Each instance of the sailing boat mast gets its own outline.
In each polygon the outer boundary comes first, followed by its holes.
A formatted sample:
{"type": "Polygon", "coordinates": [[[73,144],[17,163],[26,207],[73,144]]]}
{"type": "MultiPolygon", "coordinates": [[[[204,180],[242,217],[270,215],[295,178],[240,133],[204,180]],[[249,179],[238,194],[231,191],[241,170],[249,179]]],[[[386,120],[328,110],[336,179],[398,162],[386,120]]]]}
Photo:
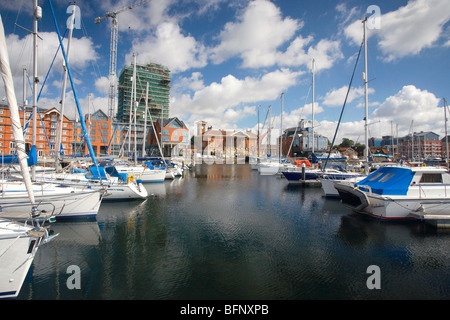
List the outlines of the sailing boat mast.
{"type": "Polygon", "coordinates": [[[314,99],[315,75],[315,61],[313,58],[312,63],[312,70],[311,68],[312,76],[312,126],[312,154],[314,154],[315,150],[314,128],[314,99]]]}
{"type": "MultiPolygon", "coordinates": [[[[33,118],[32,125],[33,123],[32,140],[32,145],[36,146],[37,122],[37,84],[38,80],[37,75],[37,55],[38,19],[42,19],[42,9],[38,5],[37,0],[34,0],[33,28],[33,101],[32,105],[33,109],[33,118]]],[[[35,178],[35,164],[31,164],[31,178],[34,182],[35,178]]]]}
{"type": "Polygon", "coordinates": [[[368,135],[368,84],[367,51],[367,46],[366,27],[367,19],[366,17],[363,21],[363,27],[364,33],[363,31],[364,51],[364,72],[362,78],[364,82],[365,104],[365,147],[364,151],[365,161],[365,168],[364,173],[368,175],[368,158],[369,154],[368,135]]]}
{"type": "Polygon", "coordinates": [[[281,121],[280,128],[280,139],[279,156],[279,163],[281,163],[282,151],[283,132],[283,121],[282,123],[283,115],[283,109],[284,95],[284,91],[281,95],[281,112],[280,123],[281,121]]]}
{"type": "Polygon", "coordinates": [[[142,148],[142,157],[145,157],[146,155],[145,146],[146,148],[146,139],[147,131],[146,133],[147,123],[148,104],[148,92],[149,84],[147,81],[146,86],[146,91],[145,102],[144,121],[144,130],[142,148]]]}
{"type": "MultiPolygon", "coordinates": [[[[130,108],[129,112],[128,135],[128,157],[130,156],[131,146],[131,121],[133,106],[133,85],[132,83],[131,89],[130,108]]],[[[134,73],[133,76],[131,80],[133,83],[134,79],[134,73]]],[[[133,62],[134,60],[134,52],[133,54],[133,62]]]]}
{"type": "Polygon", "coordinates": [[[449,168],[449,158],[448,141],[447,124],[447,103],[445,98],[443,98],[444,104],[444,110],[445,118],[444,116],[445,122],[445,128],[446,152],[446,167],[449,168]]]}
{"type": "MultiPolygon", "coordinates": [[[[60,161],[60,151],[62,136],[62,132],[64,116],[65,95],[67,83],[67,68],[64,61],[63,62],[64,74],[62,91],[61,104],[59,127],[58,126],[57,138],[55,148],[55,169],[59,172],[61,170],[60,161]]],[[[71,43],[75,13],[75,7],[73,4],[72,9],[72,13],[70,18],[69,29],[68,43],[67,50],[66,54],[69,61],[71,43]]]]}

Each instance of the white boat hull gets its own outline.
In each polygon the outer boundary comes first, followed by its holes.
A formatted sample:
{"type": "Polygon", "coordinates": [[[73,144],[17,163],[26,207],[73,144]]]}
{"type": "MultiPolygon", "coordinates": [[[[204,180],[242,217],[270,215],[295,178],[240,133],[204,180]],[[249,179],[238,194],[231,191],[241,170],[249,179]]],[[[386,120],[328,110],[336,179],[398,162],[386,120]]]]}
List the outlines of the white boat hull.
{"type": "Polygon", "coordinates": [[[422,218],[426,215],[440,216],[440,219],[450,219],[450,177],[445,169],[433,168],[410,168],[393,167],[391,168],[381,168],[364,180],[356,184],[342,182],[335,185],[344,204],[356,211],[375,217],[387,220],[408,219],[417,219],[422,218]]]}
{"type": "Polygon", "coordinates": [[[133,175],[135,179],[139,179],[144,183],[155,183],[164,182],[166,175],[166,170],[150,169],[143,166],[139,167],[140,166],[128,166],[116,165],[116,170],[120,173],[126,173],[129,175],[133,175]]]}
{"type": "Polygon", "coordinates": [[[84,173],[52,173],[50,174],[44,174],[38,175],[37,180],[53,183],[62,183],[71,186],[83,188],[84,187],[89,186],[97,189],[106,187],[106,192],[103,199],[105,201],[132,200],[130,199],[144,199],[148,197],[148,193],[144,186],[133,179],[133,181],[126,182],[122,182],[116,177],[109,177],[107,181],[103,181],[103,185],[97,180],[86,178],[84,173]]]}
{"type": "Polygon", "coordinates": [[[25,278],[28,273],[38,247],[41,237],[28,234],[31,229],[31,227],[14,223],[5,219],[0,219],[0,298],[17,298],[25,278]]]}
{"type": "Polygon", "coordinates": [[[37,208],[41,213],[40,218],[44,219],[53,216],[57,219],[72,218],[92,218],[96,217],[98,211],[104,195],[104,190],[92,188],[87,188],[83,190],[70,187],[65,187],[47,183],[38,184],[38,183],[33,184],[33,191],[35,198],[35,205],[32,205],[28,197],[24,184],[19,182],[17,183],[3,183],[0,198],[0,216],[4,218],[17,219],[29,219],[33,206],[37,206],[37,208]]]}
{"type": "Polygon", "coordinates": [[[258,167],[258,171],[260,174],[261,175],[274,175],[280,172],[280,168],[283,166],[277,163],[273,163],[275,164],[260,164],[258,167]]]}

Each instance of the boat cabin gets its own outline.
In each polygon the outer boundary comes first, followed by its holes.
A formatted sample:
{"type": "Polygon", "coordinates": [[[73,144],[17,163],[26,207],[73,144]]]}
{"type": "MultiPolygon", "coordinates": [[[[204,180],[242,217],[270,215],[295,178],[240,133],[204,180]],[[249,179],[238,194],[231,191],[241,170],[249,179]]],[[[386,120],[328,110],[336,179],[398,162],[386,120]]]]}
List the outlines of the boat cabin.
{"type": "Polygon", "coordinates": [[[450,175],[445,168],[429,167],[382,167],[370,175],[366,178],[355,184],[359,189],[365,191],[381,195],[396,195],[400,196],[418,192],[421,194],[425,192],[425,190],[434,191],[440,190],[446,192],[447,187],[450,195],[450,175]]]}

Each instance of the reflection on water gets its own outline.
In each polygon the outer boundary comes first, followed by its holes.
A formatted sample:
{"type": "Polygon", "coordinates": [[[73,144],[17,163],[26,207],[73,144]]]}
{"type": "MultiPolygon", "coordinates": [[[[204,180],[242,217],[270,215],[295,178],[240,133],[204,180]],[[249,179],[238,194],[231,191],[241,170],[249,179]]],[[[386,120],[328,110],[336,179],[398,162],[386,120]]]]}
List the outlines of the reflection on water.
{"type": "Polygon", "coordinates": [[[430,229],[419,223],[385,223],[352,213],[338,201],[323,198],[321,189],[290,185],[280,176],[261,176],[246,165],[200,165],[190,170],[184,177],[158,184],[145,185],[150,195],[145,201],[102,203],[96,222],[58,222],[51,227],[61,235],[39,250],[30,276],[23,288],[19,298],[24,299],[446,299],[450,298],[450,259],[449,253],[450,233],[430,229]],[[379,265],[382,275],[381,290],[368,290],[366,268],[371,265],[379,265]],[[65,284],[69,275],[65,272],[70,264],[81,267],[81,290],[69,290],[65,284]]]}

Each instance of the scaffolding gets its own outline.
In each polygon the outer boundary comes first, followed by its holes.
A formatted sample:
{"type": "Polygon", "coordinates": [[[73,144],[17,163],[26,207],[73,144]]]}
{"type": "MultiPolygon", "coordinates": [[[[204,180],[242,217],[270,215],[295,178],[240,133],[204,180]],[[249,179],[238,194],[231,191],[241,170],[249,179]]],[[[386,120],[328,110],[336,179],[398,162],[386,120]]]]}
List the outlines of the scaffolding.
{"type": "MultiPolygon", "coordinates": [[[[148,99],[148,106],[149,114],[147,114],[147,122],[154,121],[158,119],[165,119],[169,118],[169,107],[170,77],[170,69],[159,64],[151,63],[146,65],[136,64],[136,94],[137,108],[136,119],[137,123],[143,123],[145,120],[144,116],[145,110],[146,87],[147,83],[149,84],[148,99]],[[150,120],[150,114],[152,118],[150,120]]],[[[123,68],[119,76],[118,99],[118,105],[117,118],[121,122],[125,122],[129,121],[131,104],[130,101],[132,87],[133,65],[130,65],[123,68]]]]}

